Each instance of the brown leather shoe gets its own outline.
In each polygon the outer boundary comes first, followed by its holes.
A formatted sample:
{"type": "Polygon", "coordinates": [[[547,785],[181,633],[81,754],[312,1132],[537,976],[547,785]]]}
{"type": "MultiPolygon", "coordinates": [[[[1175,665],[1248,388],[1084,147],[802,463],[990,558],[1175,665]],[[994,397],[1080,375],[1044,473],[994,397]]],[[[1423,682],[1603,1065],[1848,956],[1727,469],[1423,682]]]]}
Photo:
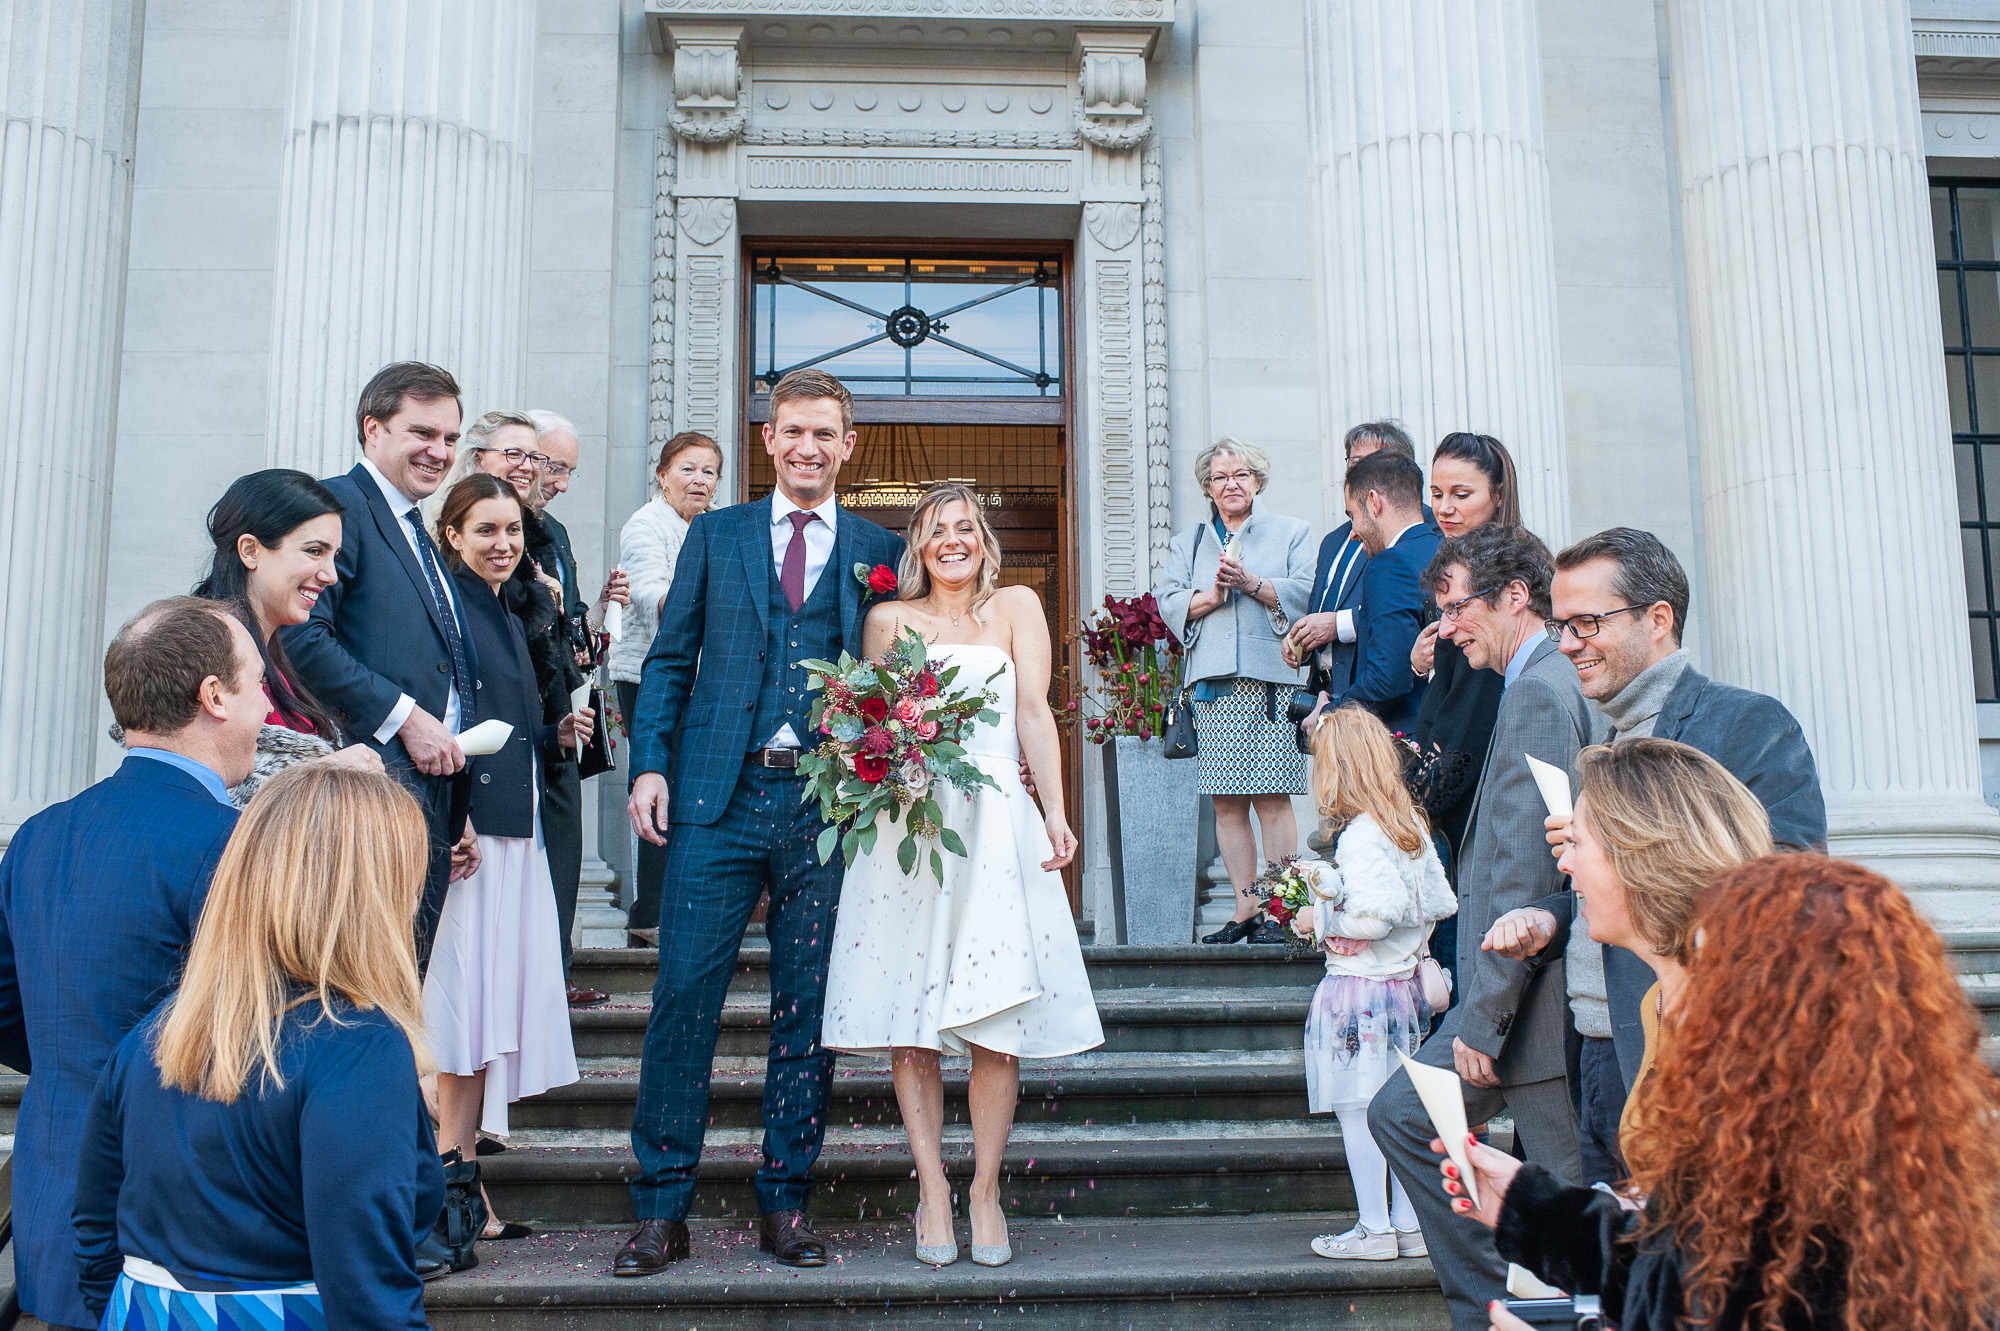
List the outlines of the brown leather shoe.
{"type": "Polygon", "coordinates": [[[779,1263],[795,1267],[821,1267],[827,1263],[826,1245],[812,1230],[802,1210],[790,1209],[762,1215],[760,1224],[759,1245],[762,1251],[773,1254],[779,1263]]]}
{"type": "Polygon", "coordinates": [[[583,1008],[600,1004],[608,1000],[609,993],[591,988],[583,988],[570,984],[567,988],[567,1002],[571,1008],[583,1008]]]}
{"type": "Polygon", "coordinates": [[[660,1273],[671,1263],[688,1257],[690,1252],[689,1229],[683,1220],[645,1219],[616,1256],[612,1273],[616,1277],[640,1277],[660,1273]]]}

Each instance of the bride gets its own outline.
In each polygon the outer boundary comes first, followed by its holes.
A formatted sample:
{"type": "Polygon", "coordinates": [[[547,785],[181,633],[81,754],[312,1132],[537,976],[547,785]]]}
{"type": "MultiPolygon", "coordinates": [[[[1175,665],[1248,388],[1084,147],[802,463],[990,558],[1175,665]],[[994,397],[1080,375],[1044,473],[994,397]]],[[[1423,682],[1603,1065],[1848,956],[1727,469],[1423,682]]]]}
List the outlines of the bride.
{"type": "Polygon", "coordinates": [[[971,1056],[970,1112],[976,1168],[968,1199],[974,1262],[997,1267],[1012,1258],[999,1192],[1000,1168],[1019,1096],[1019,1058],[1062,1058],[1101,1045],[1103,1037],[1059,870],[1074,858],[1077,842],[1064,814],[1057,726],[1048,700],[1052,646],[1040,599],[1027,587],[998,588],[1001,549],[973,493],[962,485],[943,484],[930,489],[914,508],[896,598],[872,607],[863,626],[864,652],[877,661],[906,626],[922,634],[933,660],[960,667],[954,686],[997,693],[998,725],[980,725],[966,743],[967,757],[998,784],[969,797],[944,784],[935,790],[947,826],[961,833],[968,855],[943,854],[944,882],[939,885],[921,854],[913,874],[902,873],[895,855],[900,836],[885,835],[846,872],[831,954],[822,1043],[833,1050],[890,1055],[895,1087],[921,1189],[915,1224],[918,1261],[941,1267],[958,1258],[950,1189],[940,1158],[944,1103],[939,1055],[971,1056]],[[1046,812],[1038,816],[1018,769],[1024,753],[1046,812]]]}

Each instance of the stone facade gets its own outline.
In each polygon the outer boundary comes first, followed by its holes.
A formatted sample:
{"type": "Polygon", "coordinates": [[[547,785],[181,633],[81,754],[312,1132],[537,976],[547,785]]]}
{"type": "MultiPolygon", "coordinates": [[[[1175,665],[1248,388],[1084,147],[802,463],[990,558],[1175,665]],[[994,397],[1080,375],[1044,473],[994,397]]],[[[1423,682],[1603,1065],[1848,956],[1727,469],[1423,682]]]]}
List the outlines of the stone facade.
{"type": "MultiPolygon", "coordinates": [[[[1070,434],[1078,601],[1145,589],[1173,530],[1201,512],[1191,458],[1222,433],[1258,441],[1274,458],[1269,503],[1324,530],[1340,520],[1338,435],[1356,419],[1398,414],[1424,442],[1453,427],[1497,433],[1520,459],[1528,519],[1552,544],[1619,522],[1658,530],[1695,576],[1691,646],[1708,669],[1783,698],[1807,726],[1834,805],[1835,848],[1880,862],[1953,916],[1949,888],[1995,884],[2000,821],[1980,803],[1982,715],[1967,666],[1923,175],[2000,175],[2000,14],[1977,2],[1855,7],[1852,24],[1808,24],[1804,0],[1752,0],[1758,23],[1722,23],[1702,0],[762,0],[152,0],[140,7],[100,0],[13,18],[5,39],[65,77],[8,83],[5,177],[44,183],[0,203],[89,242],[65,259],[3,227],[12,342],[0,755],[8,827],[115,761],[97,704],[96,645],[148,599],[187,588],[201,570],[201,515],[231,477],[263,465],[348,466],[353,393],[380,360],[420,355],[460,373],[470,414],[498,406],[551,407],[579,424],[584,470],[559,507],[592,579],[615,557],[619,525],[646,498],[648,450],[679,429],[705,429],[725,445],[727,497],[746,464],[745,237],[976,238],[1059,241],[1071,256],[1070,434]],[[1751,30],[1821,43],[1799,67],[1737,47],[1751,30]],[[60,318],[37,282],[58,271],[73,286],[60,318]],[[1765,96],[1802,108],[1795,123],[1757,122],[1765,96]]],[[[1085,915],[1103,912],[1110,891],[1101,780],[1088,757],[1083,804],[1085,915]]],[[[615,783],[594,782],[593,854],[616,867],[630,855],[615,783]]]]}

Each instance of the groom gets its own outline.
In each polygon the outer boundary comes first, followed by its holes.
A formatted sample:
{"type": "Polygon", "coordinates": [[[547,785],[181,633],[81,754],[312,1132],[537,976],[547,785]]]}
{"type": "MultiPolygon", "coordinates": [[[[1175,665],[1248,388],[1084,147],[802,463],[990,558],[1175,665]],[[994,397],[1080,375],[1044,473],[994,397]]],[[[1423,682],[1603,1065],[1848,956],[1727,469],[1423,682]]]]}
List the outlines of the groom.
{"type": "Polygon", "coordinates": [[[630,1185],[640,1227],[615,1258],[614,1276],[649,1276],[690,1253],[686,1217],[708,1117],[709,1084],[721,1010],[748,920],[764,890],[769,892],[771,1035],[763,1103],[763,1161],[756,1180],[761,1248],[788,1266],[823,1266],[827,1252],[803,1213],[822,1143],[834,1057],[819,1044],[829,949],[844,870],[841,858],[819,863],[817,804],[802,803],[797,758],[810,741],[807,674],[796,662],[859,653],[867,587],[853,567],[897,566],[904,541],[837,505],[835,476],[856,445],[851,396],[838,379],[806,368],[785,375],[772,390],[763,438],[778,480],[771,498],[702,514],[690,525],[643,675],[631,735],[634,779],[627,811],[637,836],[669,847],[660,920],[659,970],[644,1048],[631,1143],[641,1171],[630,1185]]]}

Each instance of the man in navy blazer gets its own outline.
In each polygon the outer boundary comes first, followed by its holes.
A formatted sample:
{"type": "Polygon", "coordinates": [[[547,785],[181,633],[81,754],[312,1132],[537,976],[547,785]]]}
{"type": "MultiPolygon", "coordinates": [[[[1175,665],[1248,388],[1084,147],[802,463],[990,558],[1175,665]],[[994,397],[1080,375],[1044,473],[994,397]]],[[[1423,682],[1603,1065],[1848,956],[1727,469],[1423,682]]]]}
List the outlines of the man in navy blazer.
{"type": "Polygon", "coordinates": [[[218,603],[178,596],[147,607],[120,631],[105,656],[106,691],[129,753],[115,773],[74,798],[27,819],[0,861],[0,1060],[31,1075],[19,1109],[13,1160],[13,1215],[17,1288],[22,1309],[54,1327],[96,1326],[81,1297],[72,1211],[82,1132],[99,1073],[122,1038],[174,988],[214,870],[238,818],[226,790],[251,774],[260,726],[269,709],[260,654],[243,626],[218,603]]]}
{"type": "Polygon", "coordinates": [[[816,804],[804,804],[796,759],[810,743],[808,678],[799,661],[859,655],[869,570],[900,563],[904,541],[837,505],[833,482],[856,442],[848,390],[821,370],[797,370],[773,387],[763,438],[777,476],[777,492],[766,499],[701,515],[691,523],[643,673],[631,736],[632,793],[627,809],[636,835],[669,848],[660,919],[659,970],[643,1053],[631,1142],[641,1170],[630,1185],[640,1227],[615,1258],[614,1276],[646,1276],[689,1254],[687,1214],[708,1118],[708,1090],[721,1009],[748,920],[767,890],[772,1027],[763,1103],[763,1160],[756,1179],[761,1247],[787,1266],[822,1266],[827,1254],[803,1214],[823,1138],[833,1057],[819,1042],[831,936],[845,865],[839,856],[821,865],[814,845],[823,825],[816,804]]]}
{"type": "Polygon", "coordinates": [[[1346,688],[1328,691],[1330,707],[1353,701],[1373,711],[1393,730],[1412,730],[1425,684],[1413,680],[1409,656],[1423,625],[1425,600],[1420,581],[1439,544],[1439,535],[1427,522],[1422,503],[1423,473],[1413,459],[1379,450],[1348,468],[1345,486],[1347,510],[1354,532],[1369,556],[1360,576],[1360,601],[1355,618],[1354,673],[1346,688]]]}
{"type": "Polygon", "coordinates": [[[397,362],[380,369],[360,395],[356,425],[364,460],[345,475],[323,481],[345,507],[335,583],[320,594],[307,621],[281,630],[284,647],[307,688],[341,713],[347,734],[378,749],[386,769],[416,794],[431,836],[431,861],[415,925],[420,969],[426,966],[448,884],[477,866],[477,849],[464,818],[467,788],[457,777],[467,763],[455,736],[476,721],[477,663],[455,586],[417,507],[437,489],[453,460],[461,423],[458,385],[448,371],[417,362],[397,362]]]}
{"type": "MultiPolygon", "coordinates": [[[[1353,683],[1356,657],[1357,621],[1368,554],[1348,521],[1337,527],[1321,541],[1308,613],[1297,621],[1287,638],[1284,655],[1291,664],[1311,664],[1307,688],[1342,693],[1353,683]]],[[[1397,422],[1384,420],[1353,426],[1343,439],[1346,468],[1378,452],[1391,452],[1415,461],[1414,444],[1397,422]]],[[[1425,523],[1434,522],[1430,508],[1423,505],[1425,523]]]]}

